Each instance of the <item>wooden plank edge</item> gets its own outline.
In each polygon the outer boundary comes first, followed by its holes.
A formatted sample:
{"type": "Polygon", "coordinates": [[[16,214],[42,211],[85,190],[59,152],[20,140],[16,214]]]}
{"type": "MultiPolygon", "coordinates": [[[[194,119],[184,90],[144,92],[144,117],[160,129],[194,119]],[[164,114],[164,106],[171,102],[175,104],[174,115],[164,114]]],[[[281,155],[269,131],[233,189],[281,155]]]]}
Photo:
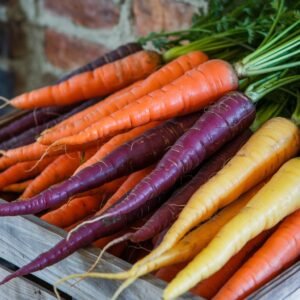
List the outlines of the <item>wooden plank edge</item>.
{"type": "MultiPolygon", "coordinates": [[[[0,289],[0,300],[10,300],[12,299],[25,300],[31,299],[36,300],[55,300],[56,298],[55,293],[51,292],[43,287],[30,280],[26,278],[21,277],[13,281],[8,282],[4,289],[0,289]]],[[[13,272],[4,266],[0,264],[0,272],[1,276],[7,276],[13,272]]]]}
{"type": "MultiPolygon", "coordinates": [[[[66,232],[41,220],[34,216],[23,216],[21,217],[4,217],[0,218],[0,255],[3,259],[13,262],[16,266],[21,266],[27,263],[41,253],[48,249],[66,236],[66,232]]],[[[99,252],[97,249],[87,248],[78,251],[62,261],[44,270],[35,273],[33,274],[52,285],[60,278],[73,273],[82,273],[88,269],[90,265],[94,262],[99,252]]],[[[78,299],[99,299],[99,295],[103,299],[109,299],[117,288],[120,283],[116,281],[106,280],[86,279],[74,287],[67,283],[59,286],[60,289],[67,294],[78,299]]],[[[159,299],[166,284],[153,276],[148,275],[138,280],[128,289],[123,293],[119,299],[159,299]]],[[[120,259],[109,254],[105,254],[102,263],[94,270],[100,272],[112,272],[114,273],[130,269],[130,264],[120,259]]],[[[189,293],[178,299],[187,299],[196,300],[204,299],[189,293]]],[[[0,202],[6,202],[2,199],[0,202]]]]}

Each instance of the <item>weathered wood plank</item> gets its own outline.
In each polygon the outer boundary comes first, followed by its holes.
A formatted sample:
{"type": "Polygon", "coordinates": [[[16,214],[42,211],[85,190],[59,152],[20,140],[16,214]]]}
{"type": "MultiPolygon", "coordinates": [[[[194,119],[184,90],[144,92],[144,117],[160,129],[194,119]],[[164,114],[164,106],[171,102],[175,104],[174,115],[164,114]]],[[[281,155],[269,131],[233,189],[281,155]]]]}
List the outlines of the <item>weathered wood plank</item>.
{"type": "MultiPolygon", "coordinates": [[[[67,235],[63,230],[50,225],[33,216],[27,216],[25,217],[6,217],[0,218],[0,257],[18,266],[22,266],[35,258],[38,254],[47,250],[67,235]]],[[[90,248],[81,250],[75,253],[61,262],[42,271],[33,274],[50,284],[54,284],[59,279],[64,276],[74,273],[80,273],[86,271],[95,260],[99,250],[90,248]]],[[[116,290],[120,283],[116,281],[87,279],[72,287],[68,284],[60,285],[60,289],[74,298],[83,300],[88,299],[109,299],[116,290]]],[[[162,281],[151,276],[147,276],[135,283],[121,295],[120,299],[129,299],[133,300],[138,299],[160,299],[165,283],[162,281]]],[[[97,269],[100,272],[119,272],[123,270],[127,270],[131,265],[109,254],[106,254],[103,261],[97,269]]],[[[188,294],[180,299],[201,299],[198,297],[188,294]]],[[[5,285],[0,287],[0,290],[7,289],[5,285]]]]}
{"type": "Polygon", "coordinates": [[[273,299],[280,300],[300,300],[300,261],[294,265],[278,276],[273,280],[268,283],[260,289],[247,298],[249,300],[269,300],[273,299]]]}
{"type": "MultiPolygon", "coordinates": [[[[55,294],[42,287],[31,281],[25,278],[19,278],[15,280],[8,283],[5,287],[0,289],[0,299],[3,300],[13,300],[11,299],[26,300],[30,299],[37,300],[56,300],[55,294]]],[[[1,277],[9,275],[12,271],[0,265],[0,273],[1,277]]]]}

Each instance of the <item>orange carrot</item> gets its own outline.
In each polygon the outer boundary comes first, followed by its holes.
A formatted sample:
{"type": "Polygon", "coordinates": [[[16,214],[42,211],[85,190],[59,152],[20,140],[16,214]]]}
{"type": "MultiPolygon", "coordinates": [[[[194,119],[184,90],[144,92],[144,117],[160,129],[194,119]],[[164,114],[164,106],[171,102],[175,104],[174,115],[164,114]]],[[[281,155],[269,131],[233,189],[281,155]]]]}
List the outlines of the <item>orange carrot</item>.
{"type": "MultiPolygon", "coordinates": [[[[219,290],[224,284],[234,273],[263,243],[270,235],[273,230],[268,230],[263,232],[256,237],[251,240],[235,255],[217,272],[208,278],[204,280],[195,286],[191,291],[193,293],[202,297],[206,299],[211,299],[219,290]]],[[[177,274],[184,268],[185,268],[188,262],[182,263],[160,269],[155,275],[160,278],[168,282],[174,279],[177,274]]],[[[233,299],[231,298],[223,298],[226,299],[233,299]]]]}
{"type": "Polygon", "coordinates": [[[31,179],[19,183],[15,183],[7,186],[2,189],[3,192],[7,192],[20,193],[24,191],[27,187],[33,180],[31,179]]]}
{"type": "Polygon", "coordinates": [[[154,169],[154,165],[153,165],[141,170],[136,172],[130,175],[127,179],[111,197],[105,204],[97,213],[97,215],[99,215],[103,213],[110,207],[118,201],[123,195],[129,191],[139,182],[146,176],[154,169]]]}
{"type": "MultiPolygon", "coordinates": [[[[47,166],[39,176],[35,178],[31,184],[27,187],[25,191],[20,198],[26,199],[24,198],[29,198],[39,193],[52,185],[60,182],[70,177],[74,172],[80,164],[83,159],[83,154],[80,152],[74,152],[76,153],[65,154],[58,157],[49,165],[47,166]]],[[[87,159],[95,153],[96,149],[93,148],[88,151],[84,155],[87,159]]]]}
{"type": "Polygon", "coordinates": [[[99,120],[104,117],[107,116],[142,97],[153,91],[163,87],[165,85],[170,83],[180,77],[187,71],[208,60],[208,58],[205,54],[199,51],[195,51],[186,55],[184,55],[167,64],[144,80],[144,81],[134,84],[129,88],[114,94],[90,108],[79,114],[77,114],[78,118],[72,117],[73,121],[66,124],[68,126],[63,126],[59,132],[56,130],[51,131],[47,130],[48,134],[44,135],[38,139],[39,142],[45,144],[51,144],[60,138],[70,136],[78,133],[99,120]]]}
{"type": "MultiPolygon", "coordinates": [[[[115,239],[120,237],[128,232],[128,230],[123,230],[119,232],[114,234],[100,239],[93,243],[92,246],[98,248],[103,248],[109,243],[115,239]]],[[[126,248],[128,242],[126,241],[122,241],[124,242],[115,245],[109,248],[107,251],[108,252],[113,255],[119,257],[126,248]]]]}
{"type": "Polygon", "coordinates": [[[152,122],[142,126],[133,129],[128,132],[121,134],[117,135],[109,140],[109,141],[102,146],[100,148],[94,155],[77,169],[76,172],[77,173],[83,169],[100,161],[107,155],[109,154],[118,147],[136,137],[137,137],[149,129],[159,125],[161,123],[157,122],[152,122]]]}
{"type": "Polygon", "coordinates": [[[32,177],[37,175],[38,174],[50,164],[53,160],[53,158],[47,158],[42,160],[38,165],[36,161],[29,162],[19,163],[9,168],[0,174],[0,189],[2,189],[7,186],[12,184],[32,177]]]}
{"type": "Polygon", "coordinates": [[[244,299],[254,291],[259,288],[272,279],[299,259],[300,255],[300,210],[298,210],[285,219],[278,228],[258,251],[232,276],[226,283],[214,298],[215,300],[232,299],[244,299]]]}
{"type": "Polygon", "coordinates": [[[89,195],[84,196],[75,198],[71,200],[67,203],[58,208],[43,215],[41,218],[49,223],[57,226],[63,228],[70,226],[88,216],[94,213],[99,210],[105,200],[109,198],[120,186],[120,180],[115,180],[104,185],[99,188],[97,194],[89,195]]]}
{"type": "Polygon", "coordinates": [[[72,200],[60,207],[43,215],[41,219],[49,223],[58,227],[63,228],[71,225],[89,215],[97,211],[101,205],[102,201],[108,196],[104,194],[96,194],[98,195],[79,197],[81,198],[76,198],[72,200]]]}
{"type": "MultiPolygon", "coordinates": [[[[3,152],[4,156],[0,157],[0,170],[7,168],[19,162],[38,160],[44,157],[51,157],[60,155],[68,153],[69,151],[63,147],[49,148],[48,146],[42,145],[36,142],[36,143],[31,144],[13,149],[3,152]]],[[[89,147],[74,147],[71,152],[84,150],[89,147]]],[[[96,145],[89,146],[92,147],[96,145]]]]}
{"type": "Polygon", "coordinates": [[[125,130],[139,126],[157,120],[163,120],[180,115],[182,115],[197,111],[216,100],[227,92],[234,90],[238,87],[238,79],[236,74],[231,65],[224,61],[215,59],[202,64],[192,70],[187,72],[176,80],[169,84],[147,95],[117,111],[109,116],[103,118],[78,134],[58,140],[53,144],[60,145],[80,145],[93,142],[107,138],[125,130]]]}
{"type": "MultiPolygon", "coordinates": [[[[65,132],[68,130],[69,126],[72,127],[76,125],[78,124],[76,123],[82,123],[83,120],[88,119],[85,121],[88,121],[90,116],[94,114],[95,112],[99,110],[100,102],[102,103],[103,100],[89,107],[88,107],[82,111],[75,114],[66,119],[52,127],[47,129],[41,133],[42,136],[55,131],[58,135],[58,130],[62,136],[67,136],[73,134],[72,132],[65,132]]],[[[113,97],[119,97],[119,95],[123,95],[129,91],[134,87],[139,85],[143,80],[139,80],[130,85],[115,92],[111,95],[109,96],[105,99],[106,103],[108,98],[109,99],[113,97]]]]}
{"type": "Polygon", "coordinates": [[[23,94],[12,99],[10,102],[14,107],[21,109],[33,109],[37,107],[41,107],[55,105],[66,105],[77,102],[82,100],[106,95],[128,85],[133,82],[145,77],[154,71],[159,65],[161,60],[160,55],[152,51],[140,51],[126,57],[111,63],[102,66],[91,71],[80,74],[58,84],[38,89],[28,93],[23,94]]]}
{"type": "Polygon", "coordinates": [[[250,241],[235,255],[217,272],[208,278],[199,283],[196,287],[191,290],[193,293],[208,299],[211,299],[225,283],[240,267],[264,242],[270,235],[273,230],[268,230],[264,231],[250,241]]]}

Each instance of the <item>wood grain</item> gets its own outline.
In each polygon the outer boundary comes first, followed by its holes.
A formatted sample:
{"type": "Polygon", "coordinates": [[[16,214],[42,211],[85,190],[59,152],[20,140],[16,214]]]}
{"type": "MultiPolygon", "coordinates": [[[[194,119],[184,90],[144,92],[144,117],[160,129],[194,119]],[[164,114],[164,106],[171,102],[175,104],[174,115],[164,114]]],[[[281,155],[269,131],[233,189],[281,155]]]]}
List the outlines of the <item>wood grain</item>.
{"type": "MultiPolygon", "coordinates": [[[[50,292],[46,289],[27,279],[23,278],[19,278],[15,280],[8,283],[5,287],[0,289],[0,299],[3,300],[16,300],[14,299],[23,300],[33,299],[36,300],[56,300],[54,293],[50,292]]],[[[2,277],[9,275],[12,271],[0,265],[0,273],[2,277]]]]}
{"type": "MultiPolygon", "coordinates": [[[[60,241],[66,234],[64,231],[46,223],[34,216],[26,216],[24,217],[4,217],[0,218],[0,257],[18,266],[22,266],[60,241]]],[[[61,262],[44,270],[34,273],[38,277],[52,285],[60,278],[73,273],[81,273],[87,270],[96,259],[99,250],[89,248],[78,251],[61,262]]],[[[77,299],[83,300],[110,299],[120,283],[120,281],[87,279],[72,287],[68,283],[64,284],[59,287],[62,291],[77,299]]],[[[139,280],[123,293],[119,299],[126,299],[134,300],[161,299],[162,291],[165,286],[164,282],[151,276],[147,276],[139,280]]],[[[104,272],[118,272],[129,269],[129,264],[107,253],[103,260],[95,271],[104,272]]],[[[187,294],[179,299],[189,299],[194,300],[202,298],[187,294]]],[[[0,292],[5,292],[8,286],[5,285],[0,287],[0,292]]]]}

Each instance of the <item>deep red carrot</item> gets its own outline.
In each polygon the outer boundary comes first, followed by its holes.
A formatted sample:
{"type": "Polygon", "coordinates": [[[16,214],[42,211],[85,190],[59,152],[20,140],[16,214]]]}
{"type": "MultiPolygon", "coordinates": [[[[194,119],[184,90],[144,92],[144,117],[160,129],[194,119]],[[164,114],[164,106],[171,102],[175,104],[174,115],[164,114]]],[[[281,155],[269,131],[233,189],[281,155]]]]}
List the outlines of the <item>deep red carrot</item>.
{"type": "Polygon", "coordinates": [[[142,48],[140,44],[136,43],[127,43],[129,44],[122,45],[115,49],[99,57],[83,66],[80,67],[72,71],[60,78],[57,82],[58,83],[65,81],[79,74],[86,72],[92,71],[97,68],[125,57],[129,55],[142,50],[142,48]]]}
{"type": "Polygon", "coordinates": [[[167,150],[199,117],[199,113],[167,121],[159,126],[149,130],[142,135],[121,146],[107,156],[100,162],[81,171],[62,183],[55,186],[28,200],[28,201],[5,204],[0,204],[0,216],[28,214],[38,213],[48,208],[63,204],[70,197],[75,195],[100,186],[105,183],[126,175],[146,167],[157,161],[167,150]]]}
{"type": "Polygon", "coordinates": [[[145,225],[133,234],[130,238],[130,240],[137,243],[151,238],[158,234],[173,223],[184,206],[196,190],[204,183],[218,172],[240,148],[248,139],[251,135],[251,130],[247,130],[226,145],[211,158],[201,166],[196,175],[187,183],[173,194],[168,201],[163,204],[152,216],[145,225]]]}
{"type": "Polygon", "coordinates": [[[66,105],[87,99],[104,96],[109,94],[136,81],[145,77],[154,71],[159,66],[161,57],[156,52],[150,51],[140,51],[126,57],[111,63],[102,66],[92,71],[79,74],[67,80],[56,85],[46,87],[32,91],[32,92],[23,94],[14,98],[9,103],[19,109],[32,109],[37,107],[41,107],[53,105],[66,105]]]}

